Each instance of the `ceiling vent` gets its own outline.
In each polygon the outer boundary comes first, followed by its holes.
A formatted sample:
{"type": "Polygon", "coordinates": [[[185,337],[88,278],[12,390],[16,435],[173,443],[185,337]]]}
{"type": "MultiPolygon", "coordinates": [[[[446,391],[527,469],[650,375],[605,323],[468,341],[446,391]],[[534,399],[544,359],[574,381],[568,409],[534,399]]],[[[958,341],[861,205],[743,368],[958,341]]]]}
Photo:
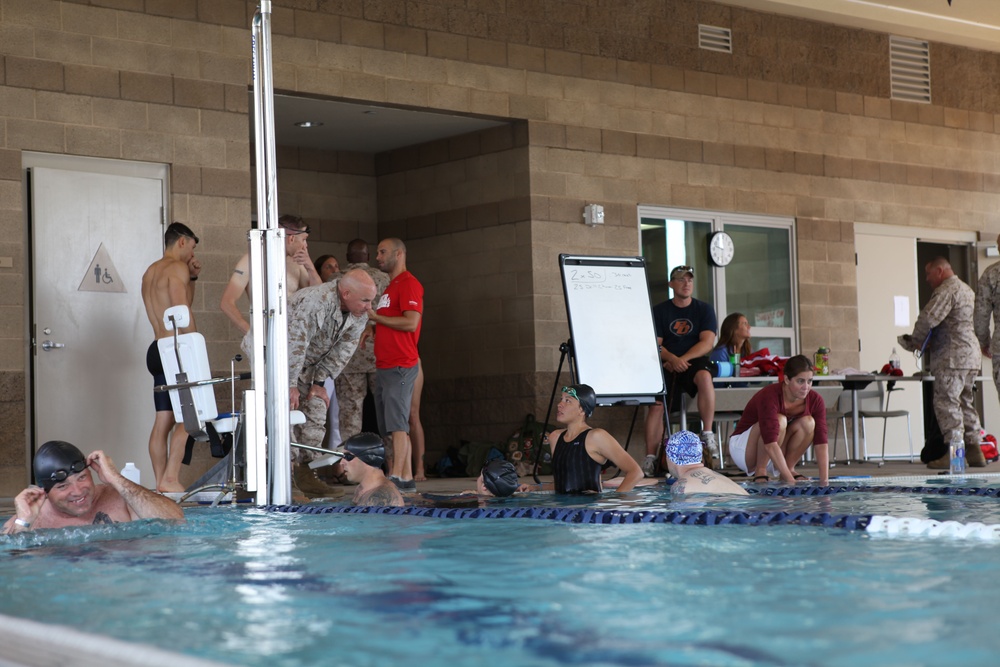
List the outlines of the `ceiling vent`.
{"type": "Polygon", "coordinates": [[[732,38],[730,29],[699,24],[698,28],[699,32],[699,47],[703,49],[730,54],[732,53],[732,38]]]}
{"type": "Polygon", "coordinates": [[[890,36],[890,64],[891,98],[922,103],[931,103],[930,65],[929,60],[929,42],[896,36],[890,36]]]}

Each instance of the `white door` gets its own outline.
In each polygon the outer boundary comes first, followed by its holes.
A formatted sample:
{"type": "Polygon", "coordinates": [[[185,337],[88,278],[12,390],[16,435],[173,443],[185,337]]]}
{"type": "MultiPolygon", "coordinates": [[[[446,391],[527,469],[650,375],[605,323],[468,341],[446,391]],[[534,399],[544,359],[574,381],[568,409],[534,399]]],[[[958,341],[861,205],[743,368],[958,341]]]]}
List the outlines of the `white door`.
{"type": "Polygon", "coordinates": [[[132,460],[141,469],[143,485],[150,486],[154,480],[148,454],[148,439],[153,420],[152,379],[145,368],[145,354],[154,337],[142,304],[140,285],[144,270],[162,255],[162,225],[166,172],[165,166],[93,160],[78,162],[70,159],[68,168],[51,168],[63,164],[42,156],[25,156],[25,165],[31,169],[32,293],[32,384],[35,449],[49,439],[67,440],[86,453],[97,448],[106,451],[119,467],[132,460]]]}
{"type": "MultiPolygon", "coordinates": [[[[923,279],[922,269],[917,273],[916,238],[856,233],[859,333],[861,341],[860,362],[862,371],[878,371],[888,362],[893,347],[897,349],[904,374],[911,375],[918,369],[914,356],[898,347],[897,336],[911,332],[919,311],[917,289],[919,280],[923,279]],[[905,326],[897,326],[896,308],[898,300],[905,300],[905,326]]],[[[922,393],[919,383],[897,383],[902,390],[892,393],[889,406],[891,410],[904,409],[910,412],[914,453],[917,457],[924,444],[922,393]]],[[[909,455],[905,418],[887,419],[886,456],[905,456],[909,455]]],[[[883,420],[875,419],[867,422],[867,450],[869,457],[877,458],[881,455],[883,420]]]]}

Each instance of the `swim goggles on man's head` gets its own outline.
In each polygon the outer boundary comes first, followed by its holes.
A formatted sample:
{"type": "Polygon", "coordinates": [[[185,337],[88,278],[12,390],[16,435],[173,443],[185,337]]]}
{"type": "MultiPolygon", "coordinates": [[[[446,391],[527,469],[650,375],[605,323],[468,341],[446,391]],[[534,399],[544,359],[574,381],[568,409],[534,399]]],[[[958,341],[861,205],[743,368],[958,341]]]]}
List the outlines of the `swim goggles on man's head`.
{"type": "Polygon", "coordinates": [[[89,464],[82,460],[80,460],[69,466],[69,470],[64,469],[60,469],[52,472],[49,478],[49,481],[56,483],[64,481],[71,475],[79,473],[86,469],[89,464]]]}

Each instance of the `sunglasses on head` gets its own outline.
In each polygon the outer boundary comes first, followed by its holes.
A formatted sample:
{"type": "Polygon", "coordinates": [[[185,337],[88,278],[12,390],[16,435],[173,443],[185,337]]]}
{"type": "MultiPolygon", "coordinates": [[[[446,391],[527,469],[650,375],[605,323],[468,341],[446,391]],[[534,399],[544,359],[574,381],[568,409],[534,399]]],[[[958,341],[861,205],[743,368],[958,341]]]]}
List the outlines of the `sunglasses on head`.
{"type": "Polygon", "coordinates": [[[71,475],[78,474],[87,468],[89,464],[82,460],[71,464],[68,470],[64,469],[57,470],[51,473],[49,480],[54,483],[59,483],[67,479],[71,475]]]}
{"type": "Polygon", "coordinates": [[[680,276],[688,275],[689,273],[693,275],[694,271],[693,267],[687,266],[679,266],[674,269],[671,273],[671,280],[673,280],[680,276]]]}

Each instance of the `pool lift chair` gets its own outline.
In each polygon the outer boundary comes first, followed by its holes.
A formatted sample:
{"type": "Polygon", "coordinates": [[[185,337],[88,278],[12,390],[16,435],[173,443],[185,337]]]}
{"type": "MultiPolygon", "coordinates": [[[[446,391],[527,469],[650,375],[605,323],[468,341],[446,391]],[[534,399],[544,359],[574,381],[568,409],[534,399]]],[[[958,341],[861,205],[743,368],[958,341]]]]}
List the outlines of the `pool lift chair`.
{"type": "Polygon", "coordinates": [[[237,379],[249,379],[250,373],[236,374],[234,363],[242,358],[237,354],[231,361],[230,377],[212,378],[204,336],[198,332],[178,333],[178,330],[190,325],[190,312],[187,306],[179,305],[166,309],[163,318],[165,327],[173,335],[157,340],[157,347],[166,377],[174,379],[174,383],[155,387],[155,391],[168,391],[176,422],[183,425],[187,432],[195,441],[221,443],[222,434],[232,434],[233,446],[223,458],[182,494],[177,502],[182,502],[202,492],[213,490],[220,492],[211,504],[216,505],[228,496],[233,498],[237,489],[246,489],[246,482],[240,477],[246,465],[241,412],[234,412],[219,414],[215,400],[214,385],[230,382],[232,405],[235,409],[235,384],[237,379]]]}
{"type": "MultiPolygon", "coordinates": [[[[183,502],[200,493],[213,490],[220,491],[212,503],[213,507],[239,489],[246,490],[246,448],[243,412],[218,413],[213,385],[229,382],[231,391],[231,406],[236,407],[235,381],[250,379],[251,373],[236,374],[235,363],[241,360],[241,355],[235,355],[231,360],[231,372],[229,377],[212,378],[204,336],[197,332],[179,334],[178,330],[190,325],[190,313],[187,306],[179,305],[166,309],[163,319],[165,327],[173,335],[156,341],[166,378],[175,377],[175,384],[156,386],[155,391],[168,391],[176,422],[183,425],[189,435],[196,441],[217,443],[221,446],[222,434],[232,434],[232,446],[229,452],[180,496],[178,502],[183,502]]],[[[330,456],[330,450],[291,442],[290,446],[328,455],[310,465],[314,468],[335,463],[340,456],[330,456]]],[[[295,410],[290,413],[290,425],[303,424],[306,418],[301,411],[295,410]]]]}

